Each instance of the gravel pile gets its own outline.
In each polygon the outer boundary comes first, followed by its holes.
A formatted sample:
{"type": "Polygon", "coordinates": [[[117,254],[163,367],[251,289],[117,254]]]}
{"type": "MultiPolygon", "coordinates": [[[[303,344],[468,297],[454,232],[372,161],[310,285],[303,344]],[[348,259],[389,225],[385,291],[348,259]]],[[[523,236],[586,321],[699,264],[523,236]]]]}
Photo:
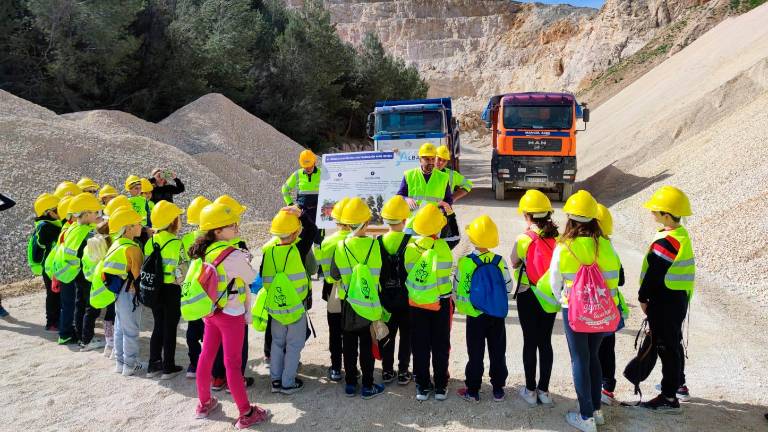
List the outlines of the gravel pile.
{"type": "Polygon", "coordinates": [[[17,201],[17,206],[0,214],[3,228],[0,232],[0,271],[0,284],[30,277],[26,263],[26,240],[33,222],[32,202],[39,193],[50,191],[63,179],[75,180],[87,175],[101,184],[108,183],[120,189],[129,174],[148,175],[155,166],[163,166],[175,171],[187,187],[187,193],[178,196],[177,202],[184,207],[197,193],[212,197],[227,193],[243,201],[250,208],[243,220],[265,220],[280,206],[278,177],[293,170],[300,147],[273,129],[267,129],[262,122],[219,95],[209,98],[202,98],[188,107],[188,117],[176,117],[172,125],[149,123],[125,113],[114,111],[96,111],[58,116],[50,111],[0,90],[0,164],[4,171],[0,179],[0,190],[17,201]],[[267,161],[258,160],[271,145],[274,155],[267,161]],[[233,122],[223,123],[221,117],[232,116],[233,122]],[[201,134],[208,126],[212,132],[209,137],[201,134]],[[272,166],[268,174],[258,166],[272,166]],[[185,118],[196,120],[188,126],[184,122],[185,118]],[[219,109],[222,114],[205,117],[219,109]],[[253,147],[246,136],[259,145],[253,147]],[[235,138],[239,139],[234,144],[226,141],[235,138]],[[207,101],[216,101],[212,107],[207,101]]]}
{"type": "Polygon", "coordinates": [[[768,291],[762,270],[768,266],[768,257],[762,240],[768,237],[768,215],[764,210],[768,204],[768,158],[764,146],[768,139],[768,113],[764,110],[768,99],[768,28],[763,24],[768,17],[768,8],[760,7],[744,15],[725,21],[595,110],[588,130],[579,143],[580,186],[596,193],[601,201],[613,205],[618,233],[643,245],[650,240],[655,224],[641,205],[660,185],[671,184],[680,187],[689,194],[695,215],[686,221],[694,240],[698,267],[719,284],[720,288],[734,292],[768,308],[768,291]]]}

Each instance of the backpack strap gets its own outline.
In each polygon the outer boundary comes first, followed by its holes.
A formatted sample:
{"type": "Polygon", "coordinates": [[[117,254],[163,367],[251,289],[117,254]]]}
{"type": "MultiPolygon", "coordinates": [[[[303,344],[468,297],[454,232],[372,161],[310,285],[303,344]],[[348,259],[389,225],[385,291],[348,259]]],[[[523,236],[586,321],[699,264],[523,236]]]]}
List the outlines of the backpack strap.
{"type": "Polygon", "coordinates": [[[594,261],[590,264],[586,264],[581,261],[572,250],[567,242],[563,242],[563,244],[566,248],[568,251],[581,266],[590,266],[596,264],[598,260],[599,248],[599,244],[597,240],[595,240],[595,257],[594,261]]]}
{"type": "Polygon", "coordinates": [[[375,241],[372,241],[370,247],[364,260],[362,264],[367,265],[374,246],[375,245],[375,241]]]}
{"type": "Polygon", "coordinates": [[[411,234],[405,234],[398,249],[396,253],[396,255],[401,256],[405,250],[412,236],[411,234]]]}
{"type": "Polygon", "coordinates": [[[476,266],[477,267],[479,267],[485,264],[479,257],[479,256],[474,253],[473,253],[469,255],[471,257],[470,258],[476,266]]]}
{"type": "Polygon", "coordinates": [[[499,255],[495,255],[495,256],[491,262],[494,266],[498,266],[501,260],[501,256],[499,255]]]}
{"type": "Polygon", "coordinates": [[[236,250],[235,248],[230,246],[226,246],[226,249],[223,250],[212,263],[213,267],[218,267],[230,254],[236,250]]]}
{"type": "MultiPolygon", "coordinates": [[[[179,241],[181,240],[177,238],[173,238],[168,241],[160,248],[160,252],[169,244],[175,241],[179,241]]],[[[158,244],[156,243],[152,242],[155,244],[158,244]]]]}

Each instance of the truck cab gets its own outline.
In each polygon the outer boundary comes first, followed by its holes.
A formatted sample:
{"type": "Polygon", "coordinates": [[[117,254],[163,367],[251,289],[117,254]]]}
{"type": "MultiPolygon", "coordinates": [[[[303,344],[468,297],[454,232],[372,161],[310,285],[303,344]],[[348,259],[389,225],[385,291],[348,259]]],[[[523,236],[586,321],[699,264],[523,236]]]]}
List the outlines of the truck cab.
{"type": "Polygon", "coordinates": [[[436,146],[447,145],[451,151],[452,159],[448,166],[458,171],[460,150],[459,129],[456,119],[452,115],[451,98],[435,98],[430,99],[382,101],[376,102],[374,111],[368,115],[367,129],[369,137],[374,140],[374,150],[379,151],[391,151],[397,149],[402,163],[413,165],[418,165],[418,149],[423,143],[430,142],[436,146]]]}
{"type": "Polygon", "coordinates": [[[562,202],[572,194],[577,171],[576,154],[576,133],[586,129],[577,129],[577,120],[582,119],[585,126],[589,119],[589,111],[585,104],[580,105],[571,93],[526,92],[498,95],[491,98],[483,113],[483,119],[492,132],[492,186],[497,200],[504,200],[506,189],[515,188],[535,188],[558,193],[562,202]]]}

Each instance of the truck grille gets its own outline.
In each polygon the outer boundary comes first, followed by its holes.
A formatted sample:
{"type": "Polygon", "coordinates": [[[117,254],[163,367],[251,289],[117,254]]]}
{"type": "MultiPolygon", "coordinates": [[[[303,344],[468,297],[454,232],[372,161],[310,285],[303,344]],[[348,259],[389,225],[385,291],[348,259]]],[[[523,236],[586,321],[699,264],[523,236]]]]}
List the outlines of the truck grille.
{"type": "Polygon", "coordinates": [[[556,139],[545,139],[523,138],[513,138],[513,151],[535,151],[558,152],[562,150],[562,140],[556,139]]]}

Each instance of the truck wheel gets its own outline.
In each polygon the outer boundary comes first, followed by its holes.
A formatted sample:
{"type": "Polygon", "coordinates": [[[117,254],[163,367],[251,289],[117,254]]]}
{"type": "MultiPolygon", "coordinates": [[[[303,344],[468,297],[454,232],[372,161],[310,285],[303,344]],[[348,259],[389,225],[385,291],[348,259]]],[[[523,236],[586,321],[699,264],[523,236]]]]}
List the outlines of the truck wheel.
{"type": "Polygon", "coordinates": [[[505,187],[504,182],[500,182],[497,178],[493,180],[495,195],[495,199],[501,201],[505,200],[505,187]]]}
{"type": "Polygon", "coordinates": [[[560,192],[559,197],[560,195],[560,201],[563,202],[567,201],[567,200],[573,193],[574,186],[573,183],[565,183],[561,185],[560,192]]]}

